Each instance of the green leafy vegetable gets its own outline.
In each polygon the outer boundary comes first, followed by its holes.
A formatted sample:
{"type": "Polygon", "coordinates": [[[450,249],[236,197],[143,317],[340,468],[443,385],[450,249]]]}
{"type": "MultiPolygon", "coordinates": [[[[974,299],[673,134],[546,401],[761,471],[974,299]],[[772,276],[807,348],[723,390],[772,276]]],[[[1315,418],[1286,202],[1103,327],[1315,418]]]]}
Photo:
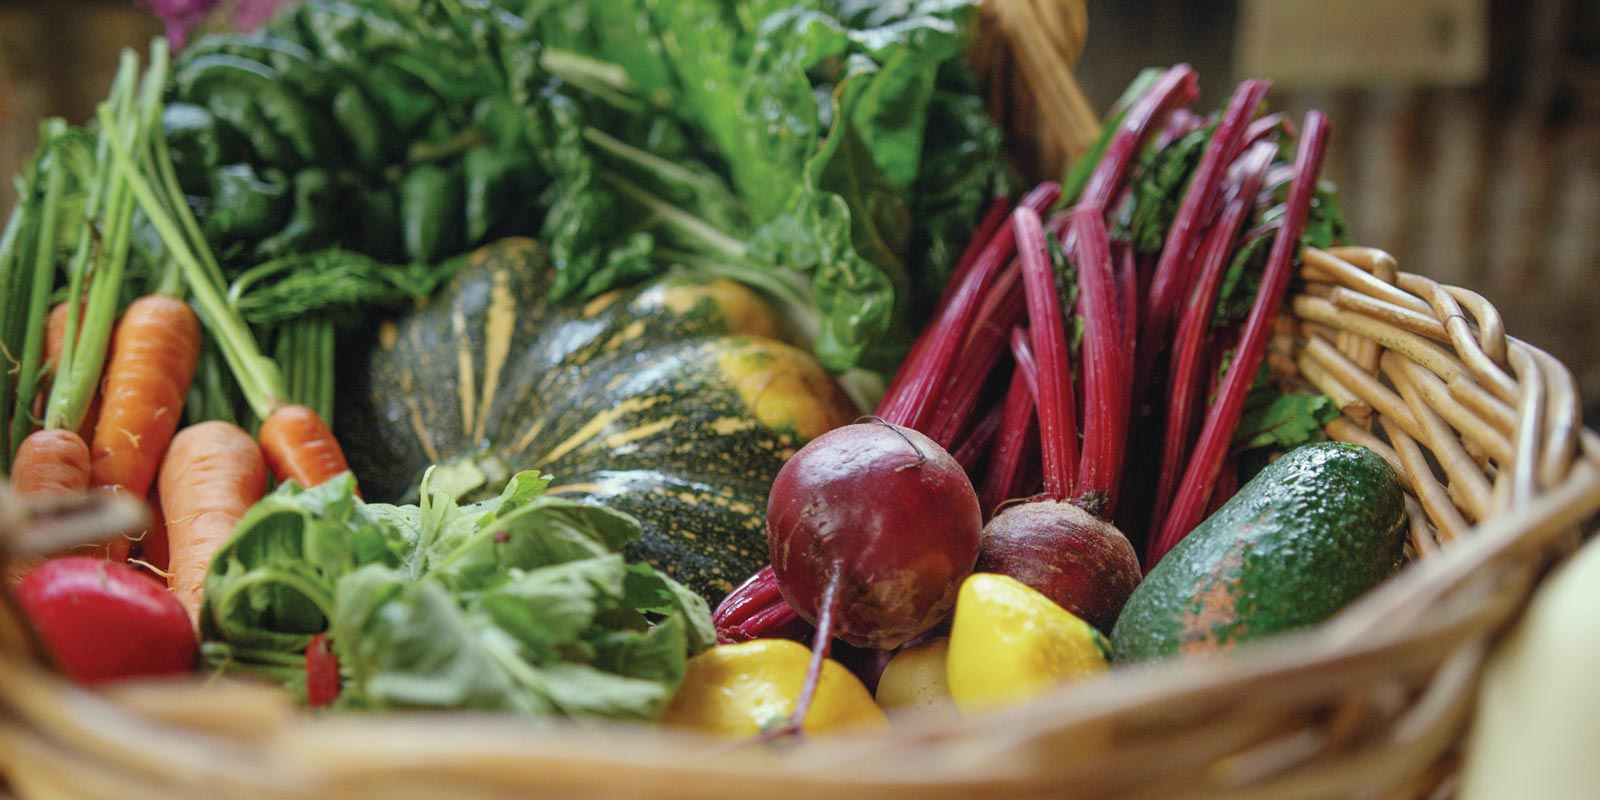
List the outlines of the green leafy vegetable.
{"type": "Polygon", "coordinates": [[[306,490],[288,483],[252,508],[214,560],[207,581],[201,623],[206,661],[213,667],[272,678],[293,691],[303,691],[303,651],[314,634],[326,631],[341,665],[340,705],[351,708],[468,708],[532,714],[647,719],[658,717],[681,681],[688,656],[715,643],[705,601],[647,565],[626,563],[617,551],[640,535],[636,520],[612,509],[543,495],[550,478],[525,471],[514,476],[498,498],[463,506],[425,485],[420,506],[367,505],[355,497],[349,476],[306,490]]]}
{"type": "MultiPolygon", "coordinates": [[[[176,71],[166,120],[178,172],[230,277],[267,261],[314,277],[352,251],[380,262],[444,263],[451,256],[501,235],[538,235],[552,253],[555,298],[582,299],[680,266],[743,281],[778,299],[830,369],[891,368],[908,340],[913,314],[932,301],[1001,175],[1000,142],[963,60],[974,27],[974,0],[924,0],[873,8],[847,2],[782,3],[771,0],[599,0],[591,3],[521,0],[461,4],[439,0],[314,0],[286,11],[258,32],[201,37],[186,51],[176,71]],[[331,247],[338,256],[309,256],[331,247]]],[[[358,267],[375,280],[349,282],[343,296],[377,307],[428,284],[358,267]]],[[[264,317],[272,301],[263,295],[251,314],[264,317]]]]}
{"type": "Polygon", "coordinates": [[[1239,425],[1235,432],[1232,445],[1235,450],[1270,448],[1276,451],[1286,451],[1300,445],[1325,439],[1322,428],[1342,413],[1330,396],[1318,394],[1284,393],[1271,382],[1269,369],[1264,366],[1246,401],[1239,425]]]}

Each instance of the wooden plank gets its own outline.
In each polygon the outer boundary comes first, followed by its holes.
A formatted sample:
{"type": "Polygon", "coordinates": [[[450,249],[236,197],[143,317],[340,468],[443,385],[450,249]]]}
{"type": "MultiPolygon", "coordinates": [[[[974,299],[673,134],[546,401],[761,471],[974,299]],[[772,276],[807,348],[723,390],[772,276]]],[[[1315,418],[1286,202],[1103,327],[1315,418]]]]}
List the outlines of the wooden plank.
{"type": "Polygon", "coordinates": [[[1286,86],[1339,87],[1398,82],[1464,86],[1481,80],[1488,66],[1488,3],[1484,0],[1343,0],[1242,0],[1237,47],[1238,66],[1243,73],[1270,75],[1286,86]]]}

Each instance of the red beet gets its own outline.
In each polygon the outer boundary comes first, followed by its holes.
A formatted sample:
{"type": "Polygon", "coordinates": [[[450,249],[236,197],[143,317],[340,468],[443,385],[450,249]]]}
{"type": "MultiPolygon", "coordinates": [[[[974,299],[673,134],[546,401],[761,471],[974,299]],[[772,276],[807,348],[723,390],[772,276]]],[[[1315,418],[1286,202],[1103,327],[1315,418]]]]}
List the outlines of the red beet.
{"type": "Polygon", "coordinates": [[[977,557],[983,524],[978,499],[964,470],[946,450],[916,431],[878,421],[838,428],[810,442],[784,465],[772,486],[768,509],[769,553],[782,596],[804,619],[817,625],[823,641],[831,634],[855,646],[881,648],[896,647],[935,626],[953,608],[960,582],[970,573],[977,557]]]}
{"type": "Polygon", "coordinates": [[[1000,512],[986,527],[977,570],[1008,575],[1041,592],[1058,604],[1108,635],[1115,623],[1120,610],[1142,577],[1135,549],[1120,531],[1074,504],[1046,500],[1013,505],[1000,512]]]}
{"type": "Polygon", "coordinates": [[[127,566],[92,557],[68,557],[50,560],[29,572],[18,587],[17,598],[60,667],[72,678],[83,684],[95,684],[122,678],[179,674],[194,669],[199,648],[189,617],[178,600],[167,589],[127,566]]]}

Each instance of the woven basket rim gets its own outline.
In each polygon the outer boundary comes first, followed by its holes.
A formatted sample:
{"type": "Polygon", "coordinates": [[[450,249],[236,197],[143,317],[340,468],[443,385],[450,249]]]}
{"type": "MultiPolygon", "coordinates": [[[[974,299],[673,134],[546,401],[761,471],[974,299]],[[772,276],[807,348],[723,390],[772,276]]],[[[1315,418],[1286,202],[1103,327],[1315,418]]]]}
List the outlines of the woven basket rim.
{"type": "MultiPolygon", "coordinates": [[[[438,713],[318,715],[290,707],[280,691],[200,680],[130,685],[101,693],[69,685],[0,645],[0,769],[23,792],[82,794],[112,786],[125,796],[364,796],[472,785],[483,797],[518,796],[529,790],[671,796],[846,794],[916,797],[1079,793],[1170,797],[1336,795],[1357,784],[1397,786],[1429,768],[1465,726],[1477,675],[1493,637],[1513,619],[1544,568],[1600,510],[1600,442],[1569,408],[1570,371],[1541,351],[1506,335],[1493,306],[1476,293],[1400,272],[1387,254],[1364,247],[1306,253],[1308,292],[1285,304],[1290,346],[1273,370],[1307,380],[1339,401],[1346,414],[1327,427],[1330,437],[1378,445],[1407,478],[1418,561],[1323,625],[1273,638],[1209,659],[1128,668],[1062,687],[1029,704],[957,721],[922,719],[882,737],[817,740],[783,758],[654,727],[539,721],[505,715],[438,713]],[[1384,330],[1395,349],[1417,348],[1410,335],[1447,354],[1457,383],[1440,383],[1468,412],[1492,415],[1498,423],[1444,449],[1445,482],[1411,473],[1441,419],[1432,409],[1448,405],[1425,374],[1389,398],[1359,376],[1410,375],[1417,363],[1340,328],[1347,315],[1360,330],[1384,330]],[[1509,452],[1512,467],[1487,478],[1486,465],[1509,452]],[[1322,750],[1293,735],[1301,718],[1322,750]],[[1459,507],[1494,510],[1473,524],[1459,507]]],[[[1081,127],[1068,122],[1088,108],[1074,82],[1026,80],[1020,90],[1039,98],[1036,124],[1071,131],[1062,141],[1041,135],[1033,161],[1046,164],[1084,147],[1081,127]]],[[[1021,49],[1071,45],[1071,30],[1025,24],[1052,0],[986,0],[989,29],[1021,49]]],[[[984,56],[1003,70],[1014,56],[996,51],[984,56]]],[[[1057,54],[1034,62],[1036,70],[1060,64],[1057,54]]],[[[1425,362],[1436,357],[1425,347],[1414,353],[1425,362]]]]}

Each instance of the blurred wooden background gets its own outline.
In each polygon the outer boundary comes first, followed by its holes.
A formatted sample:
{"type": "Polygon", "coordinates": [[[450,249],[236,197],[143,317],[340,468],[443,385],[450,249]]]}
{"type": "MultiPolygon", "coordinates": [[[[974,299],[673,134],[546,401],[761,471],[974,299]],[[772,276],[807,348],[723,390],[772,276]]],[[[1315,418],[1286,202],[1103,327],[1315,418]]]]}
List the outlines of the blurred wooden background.
{"type": "MultiPolygon", "coordinates": [[[[1388,248],[1408,270],[1475,289],[1493,299],[1515,334],[1550,350],[1578,373],[1594,419],[1600,419],[1600,265],[1600,0],[1089,0],[1090,32],[1079,75],[1095,106],[1103,109],[1142,66],[1187,61],[1202,75],[1204,109],[1220,105],[1237,79],[1257,74],[1277,80],[1272,102],[1297,114],[1314,107],[1330,113],[1335,131],[1327,176],[1340,184],[1347,213],[1361,242],[1388,248]]],[[[133,2],[0,0],[0,174],[10,177],[33,149],[38,119],[53,113],[82,121],[106,90],[119,47],[145,44],[160,28],[133,2]]],[[[0,214],[9,211],[13,188],[0,184],[0,214]]]]}

